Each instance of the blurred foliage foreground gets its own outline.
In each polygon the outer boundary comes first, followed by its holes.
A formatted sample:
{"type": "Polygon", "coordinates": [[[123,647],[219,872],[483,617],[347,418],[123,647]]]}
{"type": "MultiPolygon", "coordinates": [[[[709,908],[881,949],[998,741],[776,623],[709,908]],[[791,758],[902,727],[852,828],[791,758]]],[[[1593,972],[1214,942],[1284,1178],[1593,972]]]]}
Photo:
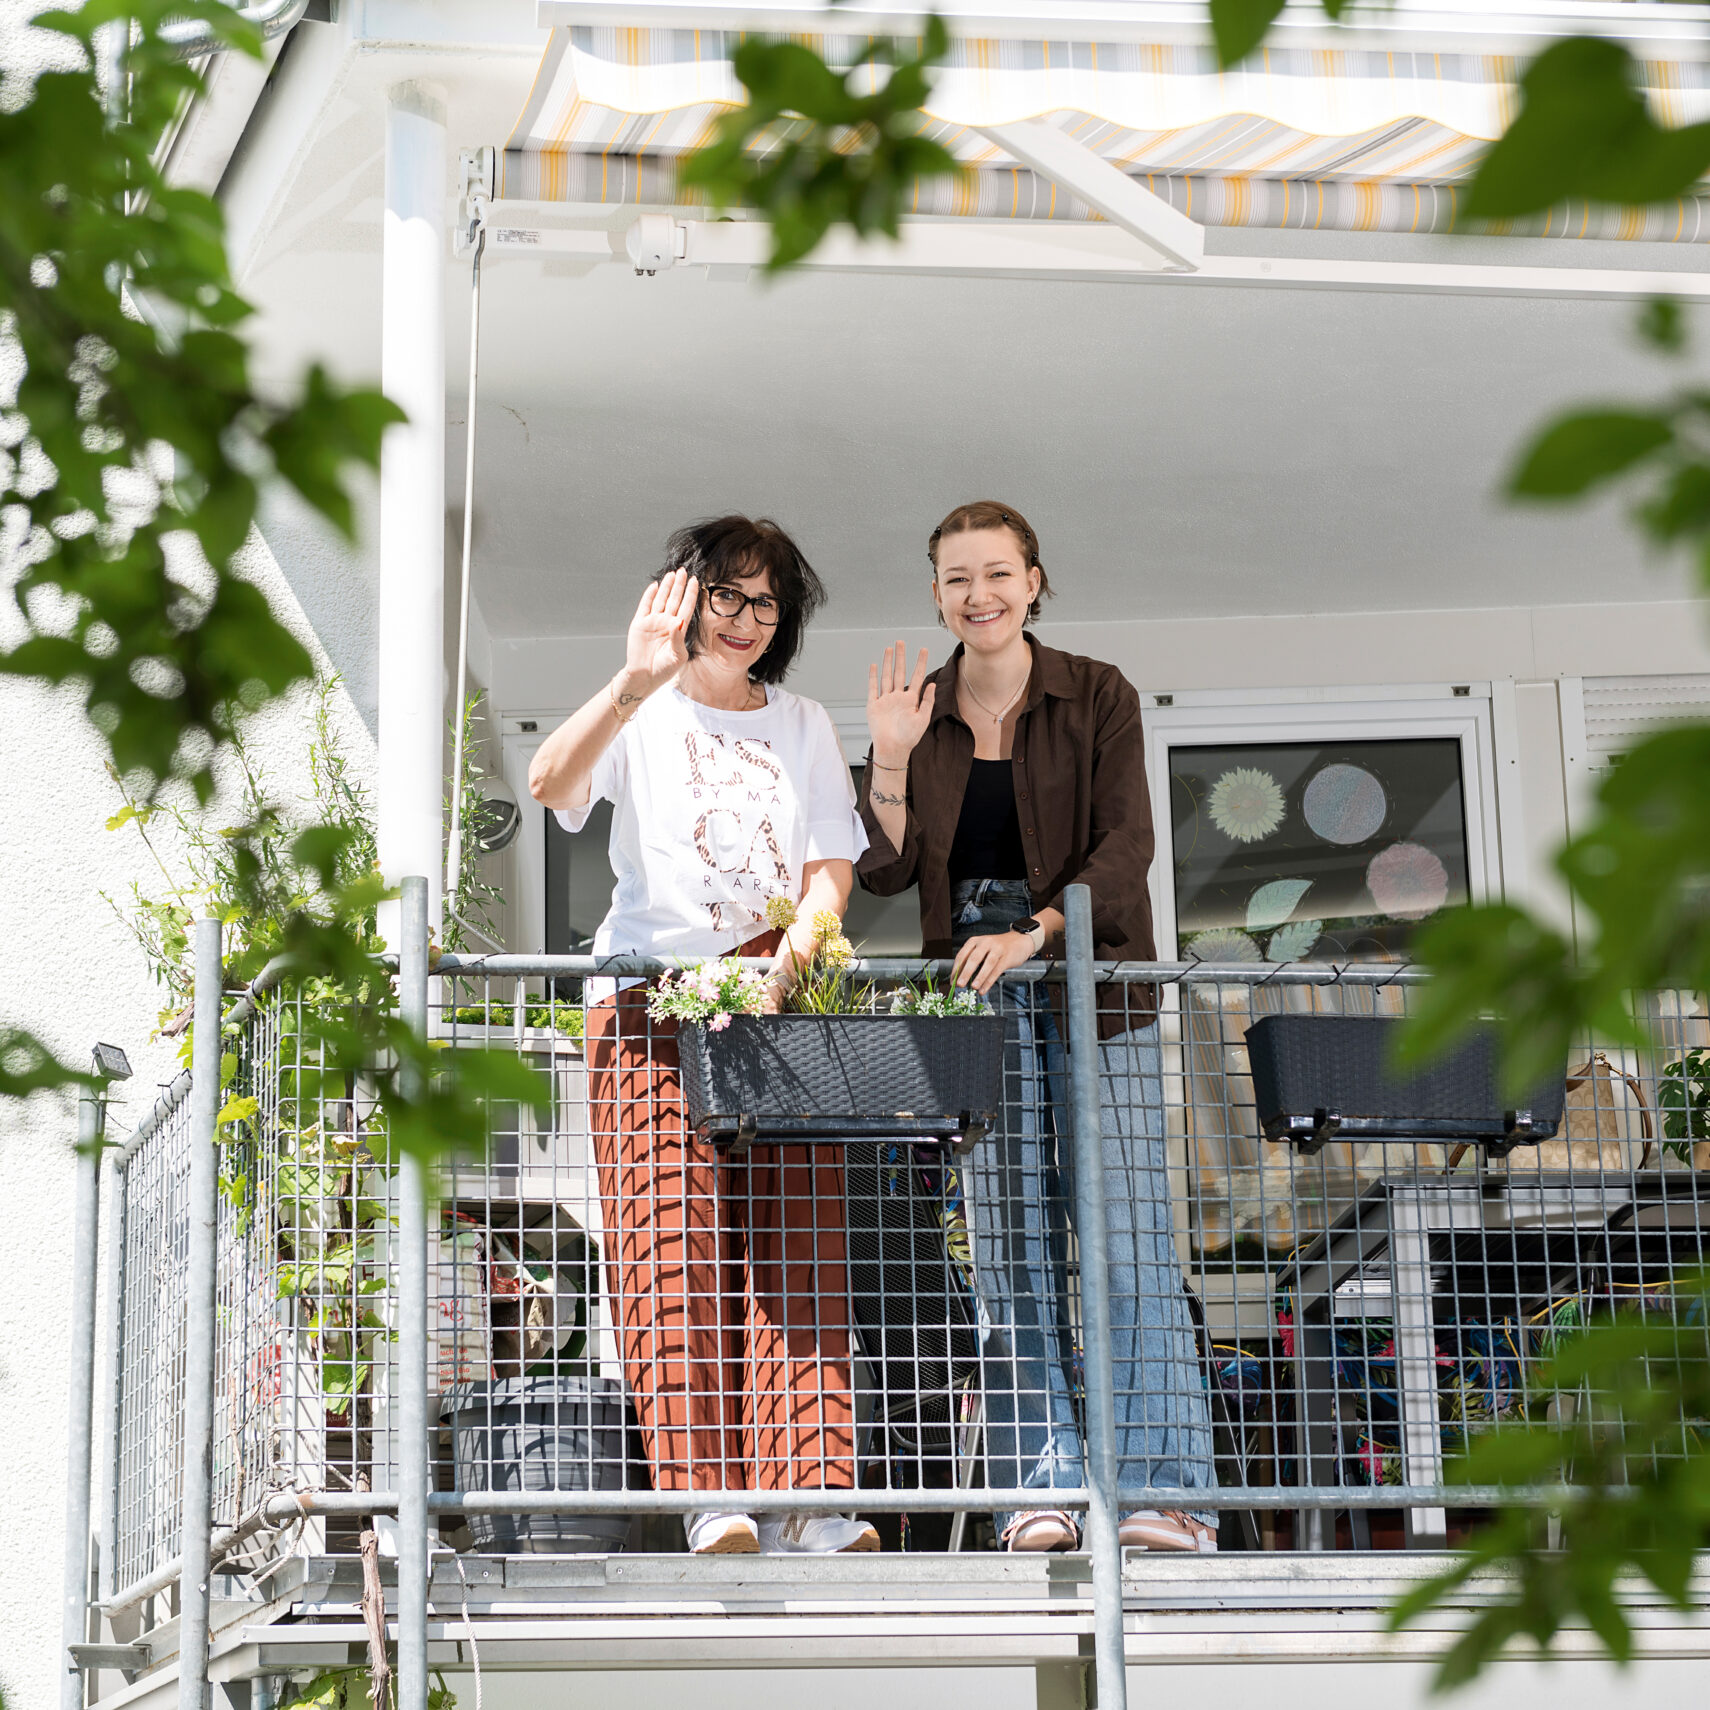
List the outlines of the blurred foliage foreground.
{"type": "MultiPolygon", "coordinates": [[[[353,526],[348,471],[375,464],[394,406],[310,368],[290,399],[265,398],[251,386],[243,327],[251,312],[229,281],[220,212],[210,198],[168,185],[155,164],[165,131],[199,79],[159,38],[166,18],[202,18],[231,51],[258,52],[253,30],[218,0],[97,0],[77,12],[37,19],[78,48],[81,68],[44,75],[0,111],[0,308],[9,364],[0,498],[23,638],[0,659],[7,673],[79,688],[129,793],[143,807],[172,784],[206,802],[240,716],[310,677],[310,658],[232,565],[253,524],[260,483],[280,479],[341,530],[353,526]],[[112,102],[94,72],[99,32],[121,32],[112,102]]],[[[1479,1481],[1561,1488],[1559,1550],[1537,1504],[1502,1512],[1453,1570],[1400,1606],[1398,1624],[1457,1594],[1480,1569],[1499,1568],[1510,1591],[1482,1604],[1442,1667],[1439,1684],[1463,1681],[1519,1634],[1546,1645],[1564,1622],[1585,1619],[1618,1658],[1630,1655],[1633,1635],[1614,1587],[1629,1568],[1686,1607],[1692,1551],[1704,1535],[1710,1458],[1682,1421],[1705,1414],[1702,1314],[1609,1322],[1564,1347],[1538,1381],[1613,1399],[1477,1441],[1460,1472],[1479,1481]]],[[[1423,941],[1435,978],[1411,1042],[1415,1056],[1439,1049],[1478,1014],[1498,1016],[1515,1085],[1588,1031],[1620,1044],[1640,1036],[1627,993],[1710,988],[1710,728],[1689,725],[1639,744],[1602,784],[1592,819],[1559,855],[1578,943],[1524,910],[1496,903],[1446,916],[1423,941]]],[[[875,43],[857,64],[836,70],[801,43],[745,42],[736,67],[752,95],[682,175],[717,204],[757,207],[773,221],[773,272],[798,263],[834,227],[895,234],[914,178],[958,168],[915,130],[948,34],[931,19],[913,44],[875,43]]],[[[351,860],[346,831],[330,822],[297,832],[289,854],[296,885],[274,953],[320,985],[318,1062],[338,1081],[377,1065],[388,1143],[429,1155],[478,1140],[484,1098],[539,1098],[538,1081],[506,1053],[459,1052],[454,1075],[399,1020],[389,978],[377,974],[366,924],[381,893],[379,876],[351,860]]],[[[1693,193],[1710,159],[1710,125],[1665,129],[1653,120],[1627,50],[1604,40],[1557,40],[1523,70],[1518,116],[1486,156],[1464,202],[1468,219],[1523,217],[1573,197],[1628,206],[1693,193]]],[[[1538,434],[1507,483],[1516,501],[1568,503],[1620,483],[1636,495],[1636,525],[1660,548],[1686,547],[1710,576],[1710,394],[1689,386],[1662,400],[1581,410],[1538,434]]],[[[0,1096],[88,1081],[27,1030],[0,1032],[0,1096]]],[[[1208,24],[1224,64],[1260,48],[1283,0],[1211,0],[1208,24]]],[[[238,885],[267,885],[250,829],[229,835],[238,885]]],[[[1660,303],[1646,313],[1645,335],[1668,350],[1684,343],[1679,314],[1660,303]]],[[[1321,0],[1333,20],[1347,0],[1321,0]]]]}
{"type": "MultiPolygon", "coordinates": [[[[221,211],[211,197],[168,184],[158,165],[163,138],[202,80],[161,37],[167,19],[200,18],[229,51],[260,52],[255,28],[218,0],[97,0],[75,12],[44,12],[34,23],[74,44],[80,66],[39,76],[0,117],[0,328],[13,376],[0,443],[4,544],[22,636],[0,659],[7,674],[79,688],[134,816],[145,819],[164,791],[211,800],[218,754],[238,752],[244,716],[312,678],[311,656],[233,566],[253,528],[261,484],[281,480],[345,535],[354,529],[349,472],[377,466],[382,432],[402,414],[374,390],[344,388],[312,366],[287,398],[265,396],[252,385],[244,327],[254,311],[231,288],[221,211]],[[103,46],[117,69],[109,88],[96,73],[103,46]]],[[[387,1144],[425,1157],[480,1143],[485,1098],[544,1099],[540,1079],[505,1052],[458,1052],[453,1070],[399,1019],[390,980],[377,971],[373,917],[384,886],[348,817],[329,817],[280,840],[281,811],[251,798],[246,821],[219,834],[229,919],[276,919],[278,931],[228,960],[228,984],[255,979],[265,958],[316,984],[314,1059],[336,1087],[358,1072],[377,1072],[387,1144]]],[[[0,1097],[93,1081],[16,1024],[0,1031],[0,1097]]]]}

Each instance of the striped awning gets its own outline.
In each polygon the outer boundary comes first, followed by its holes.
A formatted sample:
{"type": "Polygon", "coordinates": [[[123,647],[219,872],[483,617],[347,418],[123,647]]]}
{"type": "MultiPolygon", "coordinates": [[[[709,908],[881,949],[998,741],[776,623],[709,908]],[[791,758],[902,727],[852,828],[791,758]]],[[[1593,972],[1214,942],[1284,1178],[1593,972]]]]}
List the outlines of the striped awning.
{"type": "MultiPolygon", "coordinates": [[[[1083,220],[1099,217],[1078,200],[1020,166],[981,129],[1036,117],[1057,125],[1203,225],[1417,232],[1447,230],[1455,220],[1457,191],[1516,110],[1518,61],[1512,57],[1288,48],[1263,52],[1242,68],[1222,72],[1208,46],[962,39],[937,75],[924,129],[972,169],[961,181],[930,180],[918,188],[915,213],[993,218],[1083,220]]],[[[741,36],[724,31],[611,29],[575,26],[555,29],[526,106],[503,153],[500,196],[540,202],[672,206],[697,200],[676,185],[676,161],[709,141],[719,116],[744,98],[730,60],[741,36]]],[[[1710,242],[1710,197],[1634,210],[1565,208],[1506,229],[1538,235],[1710,242]]],[[[1710,117],[1710,63],[1658,62],[1642,70],[1659,121],[1682,125],[1710,117]]],[[[856,59],[866,38],[809,38],[833,63],[856,59]]]]}

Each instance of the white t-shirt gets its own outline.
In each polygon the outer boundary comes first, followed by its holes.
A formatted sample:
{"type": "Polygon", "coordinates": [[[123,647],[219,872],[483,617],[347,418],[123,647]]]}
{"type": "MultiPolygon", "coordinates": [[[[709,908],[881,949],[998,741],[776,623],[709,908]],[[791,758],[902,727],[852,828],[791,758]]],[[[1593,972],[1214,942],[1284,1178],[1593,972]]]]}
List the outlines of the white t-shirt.
{"type": "Polygon", "coordinates": [[[805,864],[826,859],[856,860],[869,842],[855,807],[851,776],[830,717],[820,704],[769,685],[765,707],[739,713],[703,706],[672,686],[649,697],[609,745],[592,771],[590,805],[556,814],[568,831],[581,830],[597,798],[615,804],[609,848],[616,884],[611,907],[595,935],[593,952],[696,958],[727,954],[765,929],[767,899],[780,894],[799,900],[805,864]]]}

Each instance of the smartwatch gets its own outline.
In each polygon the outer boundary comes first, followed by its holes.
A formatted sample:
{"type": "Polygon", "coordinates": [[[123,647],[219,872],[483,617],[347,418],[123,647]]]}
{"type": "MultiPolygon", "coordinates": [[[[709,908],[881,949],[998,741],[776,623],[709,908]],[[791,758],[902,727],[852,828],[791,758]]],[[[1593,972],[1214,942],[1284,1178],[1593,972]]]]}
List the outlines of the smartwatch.
{"type": "Polygon", "coordinates": [[[1035,956],[1042,950],[1047,934],[1043,924],[1033,917],[1025,917],[1011,923],[1009,930],[1030,937],[1032,944],[1032,949],[1035,956]]]}

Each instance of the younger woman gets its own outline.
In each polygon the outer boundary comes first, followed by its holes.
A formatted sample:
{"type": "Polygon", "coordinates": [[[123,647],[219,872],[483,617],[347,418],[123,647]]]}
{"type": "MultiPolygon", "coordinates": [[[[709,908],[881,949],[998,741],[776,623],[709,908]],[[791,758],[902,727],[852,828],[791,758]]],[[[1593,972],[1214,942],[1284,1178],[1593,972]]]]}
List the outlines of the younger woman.
{"type": "MultiPolygon", "coordinates": [[[[1155,954],[1146,878],[1154,845],[1137,693],[1113,666],[1042,646],[1026,634],[1049,588],[1033,529],[1015,508],[984,500],[957,507],[929,537],[936,611],[959,644],[947,665],[928,676],[923,648],[911,680],[900,641],[870,673],[868,710],[872,744],[860,806],[871,844],[857,867],[864,886],[884,896],[918,883],[925,954],[954,957],[953,979],[995,999],[1009,1016],[1004,1122],[968,1162],[978,1286],[992,1324],[984,1367],[988,1482],[1041,1490],[1041,1505],[998,1518],[1007,1548],[1026,1551],[1073,1549],[1079,1540],[1074,1513],[1049,1506],[1049,1490],[1084,1486],[1066,1267],[1074,1178],[1063,1027],[1045,987],[999,979],[1033,957],[1062,955],[1064,887],[1090,886],[1097,958],[1151,960],[1155,954]]],[[[1101,996],[1099,1057],[1118,1452],[1124,1485],[1206,1488],[1213,1484],[1209,1418],[1174,1249],[1164,1146],[1157,1023],[1148,988],[1110,987],[1101,996]]],[[[1215,1549],[1208,1516],[1146,1510],[1122,1519],[1124,1545],[1165,1550],[1215,1549]]]]}
{"type": "MultiPolygon", "coordinates": [[[[842,916],[865,839],[835,729],[822,706],[780,689],[824,589],[794,543],[775,523],[732,515],[676,533],[630,624],[625,666],[541,746],[531,768],[530,789],[572,831],[584,825],[595,798],[615,803],[610,853],[618,882],[594,952],[698,958],[740,954],[773,956],[765,1006],[775,1012],[816,947],[812,921],[822,910],[842,916]],[[781,895],[799,906],[787,936],[765,930],[767,901],[781,895]]],[[[836,1146],[763,1146],[734,1164],[689,1131],[680,1095],[675,1023],[649,1020],[646,987],[635,981],[603,996],[591,980],[586,1028],[590,1110],[614,1300],[626,1374],[658,1489],[849,1491],[856,1482],[842,1157],[836,1146]]],[[[873,1527],[835,1514],[826,1510],[755,1522],[739,1505],[685,1518],[690,1548],[698,1553],[818,1553],[879,1548],[873,1527]]]]}

